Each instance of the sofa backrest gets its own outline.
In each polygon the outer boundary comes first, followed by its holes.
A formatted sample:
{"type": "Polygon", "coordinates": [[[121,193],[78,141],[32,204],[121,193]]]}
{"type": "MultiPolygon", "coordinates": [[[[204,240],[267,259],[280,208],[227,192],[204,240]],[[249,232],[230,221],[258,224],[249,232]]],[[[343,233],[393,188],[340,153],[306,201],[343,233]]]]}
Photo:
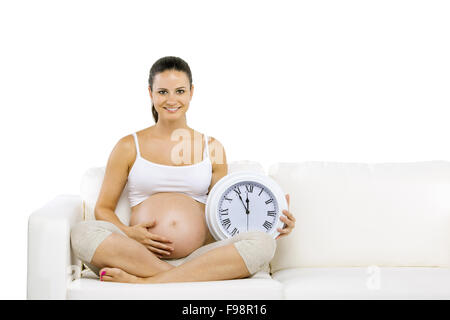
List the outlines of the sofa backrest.
{"type": "MultiPolygon", "coordinates": [[[[86,171],[82,178],[80,192],[83,203],[83,214],[84,220],[95,220],[95,216],[94,211],[96,203],[102,184],[105,171],[105,167],[93,167],[86,171]]],[[[128,192],[128,184],[126,184],[119,199],[115,212],[122,223],[129,226],[131,211],[129,201],[127,196],[128,192]]],[[[228,173],[245,170],[251,170],[262,173],[265,173],[263,166],[259,162],[243,160],[241,161],[232,161],[228,163],[228,173]]]]}
{"type": "Polygon", "coordinates": [[[271,264],[272,272],[287,268],[302,267],[343,267],[376,265],[381,266],[407,266],[450,267],[450,162],[442,161],[433,161],[406,163],[381,163],[377,164],[317,162],[277,163],[269,168],[269,176],[279,183],[285,193],[290,194],[290,210],[296,218],[296,227],[289,236],[278,240],[277,251],[271,264]]]}

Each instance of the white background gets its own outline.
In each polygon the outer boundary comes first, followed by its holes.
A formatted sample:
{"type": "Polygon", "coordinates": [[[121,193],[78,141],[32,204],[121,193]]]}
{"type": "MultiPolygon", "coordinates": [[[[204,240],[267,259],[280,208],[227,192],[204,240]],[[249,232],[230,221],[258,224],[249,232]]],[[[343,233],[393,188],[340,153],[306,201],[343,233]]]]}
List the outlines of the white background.
{"type": "Polygon", "coordinates": [[[266,166],[281,161],[403,162],[429,160],[450,160],[449,136],[450,78],[450,5],[445,1],[222,1],[4,1],[0,2],[0,68],[2,215],[0,235],[0,299],[26,299],[27,220],[31,213],[59,194],[78,194],[82,174],[90,167],[104,166],[115,143],[123,136],[152,125],[151,104],[147,88],[148,73],[151,66],[160,56],[173,55],[183,58],[191,66],[195,91],[187,117],[188,125],[221,141],[227,153],[228,160],[255,160],[266,166]]]}

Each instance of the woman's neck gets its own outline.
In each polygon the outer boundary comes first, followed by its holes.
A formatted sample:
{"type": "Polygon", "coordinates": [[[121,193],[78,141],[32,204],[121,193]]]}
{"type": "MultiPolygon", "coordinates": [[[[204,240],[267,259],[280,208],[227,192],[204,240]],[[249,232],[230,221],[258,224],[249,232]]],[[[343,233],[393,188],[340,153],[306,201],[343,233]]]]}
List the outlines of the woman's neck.
{"type": "Polygon", "coordinates": [[[163,139],[167,139],[170,140],[174,131],[180,129],[184,129],[190,131],[192,129],[188,127],[186,121],[180,119],[180,121],[168,121],[158,120],[158,122],[154,125],[153,129],[153,133],[157,136],[163,139]]]}

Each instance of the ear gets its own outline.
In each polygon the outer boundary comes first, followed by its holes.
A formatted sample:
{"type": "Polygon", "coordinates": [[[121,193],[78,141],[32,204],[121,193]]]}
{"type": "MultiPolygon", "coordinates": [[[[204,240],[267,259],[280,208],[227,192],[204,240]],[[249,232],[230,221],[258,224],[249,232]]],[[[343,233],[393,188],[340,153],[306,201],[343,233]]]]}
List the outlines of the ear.
{"type": "Polygon", "coordinates": [[[150,86],[148,86],[148,90],[151,98],[153,99],[152,95],[152,91],[150,86]]]}

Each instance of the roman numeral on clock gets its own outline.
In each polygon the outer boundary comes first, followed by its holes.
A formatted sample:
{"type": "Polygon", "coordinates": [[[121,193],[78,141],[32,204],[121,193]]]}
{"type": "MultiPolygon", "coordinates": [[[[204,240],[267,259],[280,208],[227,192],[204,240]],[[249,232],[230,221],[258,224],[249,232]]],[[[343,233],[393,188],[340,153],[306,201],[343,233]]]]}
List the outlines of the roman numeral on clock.
{"type": "Polygon", "coordinates": [[[270,210],[272,211],[267,211],[267,216],[275,217],[276,213],[276,211],[274,211],[270,210]]]}
{"type": "Polygon", "coordinates": [[[268,204],[274,201],[272,200],[274,199],[270,199],[264,202],[267,204],[268,204]]]}
{"type": "Polygon", "coordinates": [[[251,185],[246,185],[246,190],[251,193],[253,192],[253,187],[255,186],[251,185]]]}
{"type": "Polygon", "coordinates": [[[235,191],[239,196],[241,194],[241,190],[240,192],[239,187],[237,187],[232,190],[235,191]]]}
{"type": "Polygon", "coordinates": [[[228,230],[229,226],[230,228],[231,223],[230,219],[227,218],[222,221],[222,225],[228,230]]]}
{"type": "Polygon", "coordinates": [[[224,199],[228,200],[228,201],[232,202],[233,199],[232,199],[225,197],[224,199]]]}
{"type": "Polygon", "coordinates": [[[239,232],[237,228],[234,228],[232,232],[231,233],[231,234],[233,237],[236,233],[239,234],[239,232]]]}
{"type": "Polygon", "coordinates": [[[268,230],[272,228],[272,223],[268,222],[270,221],[265,221],[263,225],[264,228],[265,226],[266,230],[268,230]]]}
{"type": "Polygon", "coordinates": [[[220,214],[223,215],[228,215],[228,208],[226,209],[220,209],[220,214]]]}

